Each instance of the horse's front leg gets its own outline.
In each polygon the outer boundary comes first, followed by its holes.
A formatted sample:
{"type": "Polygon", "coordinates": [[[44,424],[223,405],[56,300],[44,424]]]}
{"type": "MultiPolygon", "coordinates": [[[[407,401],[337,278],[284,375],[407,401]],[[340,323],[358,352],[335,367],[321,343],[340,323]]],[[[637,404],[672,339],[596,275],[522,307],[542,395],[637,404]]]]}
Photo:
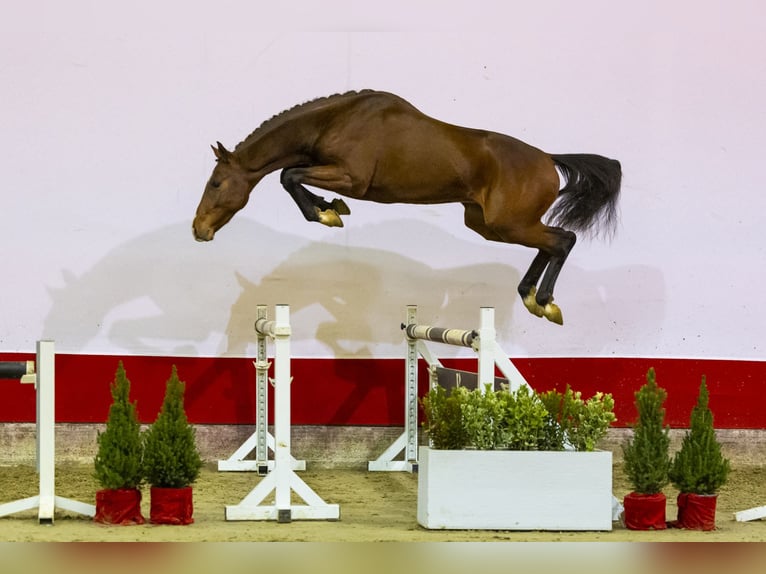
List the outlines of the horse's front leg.
{"type": "Polygon", "coordinates": [[[342,227],[343,223],[339,215],[349,215],[351,211],[342,199],[336,198],[330,202],[306,189],[304,185],[312,185],[333,191],[343,192],[346,187],[350,188],[350,178],[332,166],[318,166],[320,167],[296,168],[288,168],[282,171],[281,178],[281,183],[296,203],[307,221],[315,221],[331,227],[342,227]]]}

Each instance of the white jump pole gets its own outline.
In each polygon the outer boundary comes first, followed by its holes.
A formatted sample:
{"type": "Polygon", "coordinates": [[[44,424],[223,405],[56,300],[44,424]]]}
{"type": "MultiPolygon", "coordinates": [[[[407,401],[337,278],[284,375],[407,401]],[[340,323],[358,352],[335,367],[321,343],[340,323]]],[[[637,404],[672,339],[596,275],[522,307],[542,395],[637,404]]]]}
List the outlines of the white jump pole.
{"type": "MultiPolygon", "coordinates": [[[[268,430],[268,372],[271,364],[268,360],[267,349],[267,340],[269,336],[260,332],[256,327],[257,343],[257,360],[253,363],[256,371],[256,429],[236,451],[227,459],[218,461],[218,471],[257,471],[259,475],[264,475],[273,470],[275,461],[269,458],[269,451],[275,452],[275,442],[274,437],[268,430]],[[255,459],[247,458],[251,453],[255,453],[255,459]]],[[[267,318],[267,305],[257,305],[256,323],[267,318]]],[[[296,459],[290,455],[290,464],[293,470],[305,470],[305,461],[296,459]]]]}
{"type": "Polygon", "coordinates": [[[510,390],[514,391],[522,385],[528,385],[527,381],[509,359],[497,343],[494,322],[494,307],[480,307],[480,327],[478,331],[474,330],[450,329],[417,324],[417,306],[410,304],[407,308],[406,323],[402,324],[407,340],[407,352],[405,368],[405,430],[376,460],[368,462],[368,471],[402,471],[413,472],[417,471],[417,452],[418,444],[417,427],[418,399],[417,366],[420,355],[428,362],[432,386],[436,384],[437,370],[444,367],[426,345],[425,341],[472,348],[478,354],[478,366],[477,379],[482,393],[488,384],[494,388],[496,366],[508,381],[510,390]],[[397,456],[403,452],[404,459],[396,460],[397,456]]]}
{"type": "Polygon", "coordinates": [[[290,389],[292,381],[290,371],[290,340],[289,305],[277,305],[275,309],[275,321],[270,321],[264,316],[256,320],[256,331],[260,334],[274,339],[275,354],[274,363],[274,429],[275,449],[273,470],[259,482],[256,486],[238,505],[226,506],[226,520],[274,520],[284,523],[294,520],[339,520],[339,505],[326,503],[293,471],[291,453],[290,389]],[[307,504],[301,505],[291,504],[291,492],[296,493],[307,504]],[[260,504],[274,492],[274,504],[268,505],[260,504]]]}
{"type": "Polygon", "coordinates": [[[36,373],[28,373],[20,379],[22,383],[33,382],[36,387],[36,466],[39,477],[39,495],[0,505],[0,517],[37,508],[39,524],[53,524],[55,507],[91,517],[95,516],[95,506],[61,497],[55,495],[55,358],[54,341],[37,341],[36,356],[36,373]]]}
{"type": "Polygon", "coordinates": [[[755,520],[766,518],[766,506],[762,506],[740,511],[735,513],[735,517],[736,521],[743,522],[755,520]]]}

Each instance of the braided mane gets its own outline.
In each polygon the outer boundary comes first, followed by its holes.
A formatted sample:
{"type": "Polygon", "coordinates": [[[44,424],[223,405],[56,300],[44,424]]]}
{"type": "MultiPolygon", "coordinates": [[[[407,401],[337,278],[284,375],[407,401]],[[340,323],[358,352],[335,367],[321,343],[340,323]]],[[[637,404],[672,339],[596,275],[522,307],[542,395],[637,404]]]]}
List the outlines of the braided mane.
{"type": "Polygon", "coordinates": [[[322,106],[332,100],[345,98],[371,92],[374,90],[363,90],[361,91],[350,91],[317,98],[294,106],[273,116],[269,119],[265,121],[235,147],[235,152],[248,145],[254,139],[269,129],[300,112],[322,106]]]}

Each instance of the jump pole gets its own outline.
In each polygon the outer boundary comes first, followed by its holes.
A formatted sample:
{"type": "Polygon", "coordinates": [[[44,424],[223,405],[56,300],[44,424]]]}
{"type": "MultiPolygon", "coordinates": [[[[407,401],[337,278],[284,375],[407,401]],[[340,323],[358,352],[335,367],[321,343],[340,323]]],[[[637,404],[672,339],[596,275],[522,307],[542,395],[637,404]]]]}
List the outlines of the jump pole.
{"type": "Polygon", "coordinates": [[[431,387],[437,384],[439,371],[445,371],[444,367],[426,345],[426,341],[471,348],[478,354],[478,366],[477,381],[482,393],[488,384],[494,388],[496,366],[508,381],[510,390],[514,391],[523,385],[528,385],[527,381],[510,360],[497,343],[494,322],[494,307],[480,307],[480,328],[476,330],[469,330],[435,327],[417,324],[417,306],[410,304],[407,308],[406,321],[400,326],[405,332],[407,343],[407,352],[405,366],[405,430],[376,460],[368,462],[368,471],[402,471],[413,472],[417,471],[418,434],[417,430],[418,398],[418,359],[422,356],[428,364],[431,387]],[[394,459],[403,452],[403,459],[394,459]]]}
{"type": "Polygon", "coordinates": [[[36,343],[36,361],[23,363],[14,362],[8,363],[0,363],[0,378],[19,378],[21,383],[33,383],[36,388],[36,469],[39,475],[39,495],[6,503],[0,505],[0,517],[37,508],[39,524],[53,524],[55,507],[91,517],[95,516],[95,506],[55,495],[55,349],[53,341],[43,340],[36,343]]]}
{"type": "MultiPolygon", "coordinates": [[[[258,305],[256,320],[257,348],[257,360],[253,362],[256,373],[256,429],[236,451],[227,459],[218,461],[218,471],[256,471],[260,475],[264,475],[273,470],[275,461],[269,458],[269,451],[275,452],[275,442],[274,437],[268,430],[268,372],[271,364],[268,360],[267,349],[267,340],[269,336],[258,331],[258,321],[265,321],[267,317],[267,305],[258,305]],[[246,458],[254,451],[255,460],[246,458]]],[[[293,470],[305,470],[305,461],[296,459],[290,454],[290,464],[293,470]]]]}
{"type": "Polygon", "coordinates": [[[762,506],[740,511],[735,513],[735,520],[741,522],[756,520],[766,518],[766,506],[762,506]]]}
{"type": "Polygon", "coordinates": [[[258,334],[273,339],[275,348],[274,359],[274,433],[275,447],[273,468],[239,504],[225,507],[226,520],[275,520],[283,524],[295,520],[338,520],[340,513],[338,504],[326,504],[296,473],[292,467],[290,451],[291,446],[290,395],[291,378],[290,369],[290,340],[289,305],[275,305],[275,320],[271,321],[264,314],[257,319],[255,327],[258,334]],[[306,504],[300,505],[291,503],[291,492],[298,495],[306,504]],[[274,504],[268,505],[260,504],[274,492],[274,504]]]}

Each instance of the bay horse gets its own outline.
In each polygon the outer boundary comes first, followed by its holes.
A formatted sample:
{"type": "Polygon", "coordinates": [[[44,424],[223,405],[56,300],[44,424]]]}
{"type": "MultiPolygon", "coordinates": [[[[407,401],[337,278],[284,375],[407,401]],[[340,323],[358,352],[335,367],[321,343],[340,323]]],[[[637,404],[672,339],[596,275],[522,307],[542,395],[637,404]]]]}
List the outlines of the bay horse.
{"type": "Polygon", "coordinates": [[[464,224],[488,240],[526,246],[539,250],[517,288],[527,310],[558,324],[563,324],[562,311],[553,302],[553,291],[562,266],[576,242],[576,232],[614,232],[622,169],[618,161],[594,154],[549,154],[519,140],[496,132],[456,126],[428,117],[402,98],[387,92],[367,90],[324,97],[293,107],[267,120],[231,152],[219,142],[212,148],[217,161],[193,219],[193,235],[199,241],[208,241],[247,203],[252,190],[265,175],[281,169],[281,183],[307,220],[335,228],[344,226],[340,216],[351,212],[341,197],[330,201],[307,190],[306,185],[355,199],[384,203],[435,204],[458,202],[464,206],[464,224]],[[560,172],[566,183],[560,188],[560,172]]]}

